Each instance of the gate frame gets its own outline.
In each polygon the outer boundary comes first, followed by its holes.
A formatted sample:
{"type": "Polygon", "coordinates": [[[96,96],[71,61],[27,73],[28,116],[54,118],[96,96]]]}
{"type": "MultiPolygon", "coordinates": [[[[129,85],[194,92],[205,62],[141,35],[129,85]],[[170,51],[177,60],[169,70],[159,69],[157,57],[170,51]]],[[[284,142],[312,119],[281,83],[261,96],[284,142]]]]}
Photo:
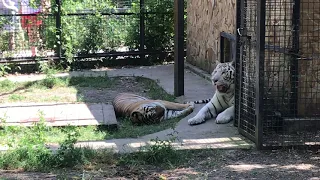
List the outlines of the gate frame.
{"type": "MultiPolygon", "coordinates": [[[[259,24],[256,35],[257,43],[256,50],[257,54],[255,67],[256,66],[257,73],[255,85],[256,89],[255,90],[255,118],[254,118],[256,122],[254,138],[248,136],[247,132],[244,132],[240,127],[240,119],[236,119],[233,124],[238,127],[238,130],[240,134],[250,139],[255,143],[258,150],[263,149],[263,137],[262,139],[263,131],[263,119],[264,117],[262,109],[263,109],[263,96],[259,96],[263,94],[264,84],[263,82],[264,78],[264,74],[265,40],[265,36],[266,4],[266,0],[257,0],[257,24],[259,24]]],[[[241,76],[236,78],[236,87],[240,87],[240,91],[243,84],[241,82],[243,69],[242,71],[242,48],[241,41],[246,39],[247,35],[242,33],[245,28],[244,19],[247,14],[242,14],[245,7],[245,0],[237,0],[237,7],[236,30],[237,30],[236,37],[236,70],[236,74],[241,76]]],[[[238,104],[239,112],[241,107],[240,104],[241,91],[235,92],[235,94],[239,97],[235,99],[235,104],[238,104]]]]}

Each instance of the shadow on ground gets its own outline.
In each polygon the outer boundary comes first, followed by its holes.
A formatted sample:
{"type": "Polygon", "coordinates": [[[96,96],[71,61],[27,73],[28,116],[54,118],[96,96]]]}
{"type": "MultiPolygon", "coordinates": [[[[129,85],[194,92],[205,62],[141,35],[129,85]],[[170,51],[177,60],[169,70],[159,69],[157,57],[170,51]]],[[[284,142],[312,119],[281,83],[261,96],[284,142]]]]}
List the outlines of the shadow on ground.
{"type": "Polygon", "coordinates": [[[122,165],[106,164],[94,166],[80,170],[71,170],[67,169],[55,172],[49,173],[19,172],[10,172],[0,171],[0,177],[4,178],[29,179],[67,179],[74,178],[97,179],[185,179],[215,179],[219,180],[240,179],[256,179],[267,180],[272,179],[276,180],[299,179],[303,179],[318,180],[320,176],[319,165],[319,159],[318,154],[304,151],[269,151],[235,150],[227,150],[223,151],[215,150],[198,151],[190,152],[191,156],[185,161],[177,166],[170,168],[161,167],[154,165],[145,165],[141,164],[131,165],[122,165]]]}

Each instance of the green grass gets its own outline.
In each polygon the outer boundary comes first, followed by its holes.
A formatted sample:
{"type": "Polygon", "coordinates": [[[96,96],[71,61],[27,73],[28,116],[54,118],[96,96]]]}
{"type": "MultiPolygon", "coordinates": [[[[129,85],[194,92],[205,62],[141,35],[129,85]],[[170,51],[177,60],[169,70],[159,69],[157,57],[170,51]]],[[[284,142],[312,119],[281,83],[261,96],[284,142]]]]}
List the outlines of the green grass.
{"type": "Polygon", "coordinates": [[[78,94],[81,88],[89,88],[93,89],[100,88],[112,88],[118,79],[117,78],[99,77],[80,77],[56,78],[50,76],[42,80],[31,82],[14,82],[7,80],[0,81],[0,103],[15,102],[82,102],[86,100],[78,94]]]}
{"type": "MultiPolygon", "coordinates": [[[[111,151],[107,149],[94,150],[87,148],[79,148],[74,146],[76,142],[85,138],[93,139],[92,132],[99,130],[94,127],[82,127],[68,126],[64,128],[57,129],[45,126],[43,113],[39,112],[40,121],[31,127],[18,127],[2,126],[1,136],[7,135],[9,150],[5,152],[0,152],[0,169],[22,169],[28,171],[39,171],[48,172],[59,171],[63,173],[61,170],[86,170],[104,172],[108,172],[112,169],[106,169],[106,167],[125,167],[141,169],[145,166],[153,165],[158,168],[167,168],[188,167],[195,162],[205,159],[206,166],[214,168],[216,165],[216,161],[220,156],[218,151],[208,150],[200,150],[195,151],[191,150],[183,151],[175,150],[171,143],[176,139],[173,135],[171,139],[163,141],[158,139],[153,139],[154,144],[143,147],[140,152],[129,154],[115,154],[111,151]],[[60,146],[57,151],[52,152],[46,148],[45,143],[53,137],[57,137],[60,136],[59,142],[60,146]],[[207,157],[214,157],[209,162],[207,157]]],[[[5,123],[5,119],[1,119],[1,122],[5,123]]],[[[110,136],[115,136],[111,132],[110,136]]]]}
{"type": "MultiPolygon", "coordinates": [[[[40,116],[41,121],[30,128],[4,126],[4,130],[6,134],[11,134],[11,142],[9,145],[10,149],[6,152],[0,152],[0,169],[23,169],[29,171],[50,171],[54,169],[69,168],[74,168],[79,169],[88,168],[98,170],[106,166],[130,166],[134,167],[146,165],[152,165],[159,167],[172,168],[187,165],[192,162],[194,157],[205,156],[204,151],[201,153],[198,151],[181,151],[175,150],[171,144],[175,137],[169,140],[162,141],[157,139],[152,140],[155,144],[144,147],[139,152],[130,154],[116,155],[108,149],[95,150],[87,148],[78,148],[73,145],[78,141],[81,140],[82,132],[80,127],[68,126],[61,130],[62,137],[59,149],[54,153],[47,149],[44,144],[51,135],[49,132],[51,128],[45,126],[43,116],[40,116]],[[16,136],[20,132],[24,132],[24,136],[16,136]]],[[[210,166],[215,165],[211,162],[206,165],[210,166]]],[[[213,155],[213,150],[206,152],[213,155]]]]}
{"type": "MultiPolygon", "coordinates": [[[[103,89],[105,90],[117,88],[121,88],[122,84],[118,85],[122,77],[111,78],[105,77],[82,77],[60,78],[48,77],[40,81],[17,83],[6,80],[0,82],[0,94],[9,93],[6,97],[0,97],[0,102],[86,102],[86,98],[83,94],[79,93],[79,89],[82,87],[94,89],[103,89]]],[[[111,130],[106,128],[94,126],[79,127],[80,135],[78,141],[99,140],[104,140],[118,138],[134,138],[161,131],[169,128],[173,128],[180,119],[174,119],[157,124],[134,126],[127,118],[119,119],[120,124],[118,130],[111,130]]],[[[135,82],[137,82],[141,89],[145,90],[146,95],[153,99],[159,99],[163,100],[174,101],[174,96],[167,93],[154,81],[150,79],[142,77],[135,77],[135,82]]],[[[60,143],[65,137],[63,130],[65,128],[58,128],[56,127],[44,132],[48,137],[46,141],[52,143],[60,143]]],[[[19,138],[23,137],[25,133],[24,130],[17,130],[5,133],[0,128],[0,144],[6,144],[10,137],[15,136],[19,138]]]]}
{"type": "Polygon", "coordinates": [[[113,79],[106,77],[76,77],[60,78],[50,77],[42,80],[29,82],[13,82],[9,80],[5,79],[7,80],[0,81],[0,93],[7,93],[11,91],[11,93],[14,92],[23,90],[26,91],[36,89],[40,89],[47,90],[59,87],[91,87],[96,88],[98,87],[103,88],[107,88],[112,87],[115,81],[113,79]]]}
{"type": "Polygon", "coordinates": [[[12,101],[21,101],[25,99],[26,99],[26,97],[22,95],[16,94],[12,94],[9,96],[9,100],[12,101]]]}
{"type": "MultiPolygon", "coordinates": [[[[157,124],[134,126],[129,120],[125,118],[120,120],[120,124],[118,129],[112,130],[108,128],[104,128],[103,126],[97,127],[99,126],[86,126],[78,127],[80,134],[78,141],[84,141],[105,140],[117,138],[135,138],[143,136],[149,134],[161,131],[162,130],[170,128],[174,128],[179,119],[174,119],[157,124]]],[[[53,127],[44,132],[47,137],[46,142],[51,143],[58,143],[62,141],[62,140],[66,138],[63,127],[53,127]]],[[[5,144],[12,139],[9,139],[14,136],[18,138],[22,138],[25,134],[25,130],[20,128],[14,129],[14,127],[12,131],[6,132],[2,129],[0,129],[0,144],[5,144]]]]}

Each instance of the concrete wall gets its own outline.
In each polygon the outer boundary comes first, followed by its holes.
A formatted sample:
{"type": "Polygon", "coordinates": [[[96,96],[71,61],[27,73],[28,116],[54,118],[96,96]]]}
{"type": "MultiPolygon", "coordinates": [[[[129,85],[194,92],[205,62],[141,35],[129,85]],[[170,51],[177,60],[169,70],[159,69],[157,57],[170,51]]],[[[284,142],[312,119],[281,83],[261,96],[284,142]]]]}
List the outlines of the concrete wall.
{"type": "Polygon", "coordinates": [[[219,60],[220,36],[220,32],[224,31],[230,33],[235,33],[236,25],[236,0],[187,0],[187,14],[188,12],[187,21],[187,61],[192,64],[210,73],[214,69],[216,60],[220,61],[219,60]]]}

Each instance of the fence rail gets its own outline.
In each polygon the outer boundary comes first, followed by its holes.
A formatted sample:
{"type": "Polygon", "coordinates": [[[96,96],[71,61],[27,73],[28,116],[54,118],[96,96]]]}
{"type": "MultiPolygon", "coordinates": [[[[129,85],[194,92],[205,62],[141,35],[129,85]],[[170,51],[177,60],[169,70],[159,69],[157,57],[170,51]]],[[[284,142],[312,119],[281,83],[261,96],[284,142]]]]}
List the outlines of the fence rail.
{"type": "Polygon", "coordinates": [[[164,10],[152,9],[147,9],[144,0],[140,0],[139,8],[135,10],[131,7],[123,8],[116,8],[105,11],[79,10],[75,12],[62,12],[63,1],[59,0],[54,0],[55,3],[50,6],[51,10],[39,13],[29,12],[17,12],[3,13],[6,11],[0,7],[0,39],[3,43],[0,46],[0,63],[11,63],[34,62],[44,60],[54,60],[63,62],[67,62],[81,60],[85,60],[89,58],[106,60],[129,57],[137,59],[145,59],[155,61],[167,58],[169,54],[173,53],[173,4],[164,10]],[[23,21],[31,21],[29,24],[23,21]],[[39,22],[38,26],[34,25],[39,22]]]}

